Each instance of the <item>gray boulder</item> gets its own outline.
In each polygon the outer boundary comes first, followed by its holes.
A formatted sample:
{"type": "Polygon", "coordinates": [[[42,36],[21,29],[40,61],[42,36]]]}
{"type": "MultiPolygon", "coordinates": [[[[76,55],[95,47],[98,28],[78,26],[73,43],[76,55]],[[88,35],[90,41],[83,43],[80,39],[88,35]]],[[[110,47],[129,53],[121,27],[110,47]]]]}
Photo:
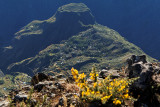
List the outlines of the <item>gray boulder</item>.
{"type": "Polygon", "coordinates": [[[157,85],[160,78],[159,74],[156,73],[160,70],[160,68],[158,71],[157,67],[150,63],[146,61],[146,57],[145,55],[139,56],[132,55],[127,61],[128,62],[128,66],[126,72],[127,73],[129,78],[134,78],[139,77],[138,80],[133,83],[130,87],[130,92],[133,93],[133,97],[137,98],[138,99],[135,103],[134,106],[139,107],[145,107],[142,105],[146,105],[148,107],[156,107],[160,106],[160,102],[158,100],[158,96],[157,98],[156,94],[160,94],[160,93],[158,93],[157,85]]]}
{"type": "Polygon", "coordinates": [[[24,101],[24,103],[27,99],[28,95],[22,94],[17,94],[14,98],[13,103],[24,101]]]}
{"type": "Polygon", "coordinates": [[[8,107],[9,106],[9,102],[7,101],[0,101],[0,107],[8,107]]]}
{"type": "Polygon", "coordinates": [[[31,80],[31,85],[33,85],[37,84],[42,81],[47,80],[49,80],[49,76],[43,73],[39,73],[35,75],[34,75],[31,80]]]}

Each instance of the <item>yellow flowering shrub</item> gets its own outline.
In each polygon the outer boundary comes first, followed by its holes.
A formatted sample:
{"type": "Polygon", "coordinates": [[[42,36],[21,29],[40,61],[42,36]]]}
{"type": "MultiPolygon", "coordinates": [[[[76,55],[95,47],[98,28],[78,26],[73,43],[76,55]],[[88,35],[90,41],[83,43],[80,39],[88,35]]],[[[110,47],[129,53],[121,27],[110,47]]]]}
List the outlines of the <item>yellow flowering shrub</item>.
{"type": "Polygon", "coordinates": [[[89,76],[90,76],[89,78],[94,82],[92,83],[88,83],[86,80],[86,75],[84,73],[80,74],[78,74],[78,70],[77,70],[73,68],[72,67],[71,71],[74,79],[77,85],[80,87],[81,91],[81,100],[85,101],[86,102],[98,101],[101,100],[102,104],[106,104],[107,102],[111,102],[115,104],[116,105],[124,103],[124,100],[128,100],[131,99],[131,98],[128,93],[129,84],[130,84],[135,80],[131,79],[133,80],[127,78],[123,78],[111,79],[110,76],[109,76],[104,79],[98,79],[98,74],[95,69],[96,68],[93,68],[89,76]]]}

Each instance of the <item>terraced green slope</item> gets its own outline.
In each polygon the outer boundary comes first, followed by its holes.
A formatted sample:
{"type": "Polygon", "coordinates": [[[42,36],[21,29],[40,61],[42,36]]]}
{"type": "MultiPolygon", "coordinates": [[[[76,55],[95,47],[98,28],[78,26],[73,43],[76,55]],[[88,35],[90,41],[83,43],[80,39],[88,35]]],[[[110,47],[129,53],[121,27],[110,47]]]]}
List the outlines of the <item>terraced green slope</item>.
{"type": "Polygon", "coordinates": [[[9,75],[8,74],[2,77],[0,77],[0,97],[4,96],[2,95],[7,95],[8,93],[9,92],[13,89],[21,89],[19,88],[23,86],[23,84],[25,84],[31,81],[31,77],[26,74],[22,73],[15,72],[9,75]]]}
{"type": "MultiPolygon", "coordinates": [[[[97,24],[90,26],[90,28],[85,31],[83,31],[78,34],[71,37],[67,40],[62,41],[60,44],[53,44],[49,46],[45,49],[41,51],[35,56],[21,61],[13,64],[8,67],[8,70],[11,72],[18,71],[33,74],[33,72],[48,71],[52,71],[61,72],[57,70],[56,69],[57,66],[63,70],[70,70],[72,66],[80,70],[87,72],[91,69],[93,64],[96,64],[99,68],[108,67],[117,68],[125,64],[126,59],[131,55],[134,54],[140,55],[141,54],[145,54],[142,50],[133,44],[127,41],[115,31],[104,26],[97,24]]],[[[147,58],[151,61],[154,60],[150,57],[147,58]]]]}

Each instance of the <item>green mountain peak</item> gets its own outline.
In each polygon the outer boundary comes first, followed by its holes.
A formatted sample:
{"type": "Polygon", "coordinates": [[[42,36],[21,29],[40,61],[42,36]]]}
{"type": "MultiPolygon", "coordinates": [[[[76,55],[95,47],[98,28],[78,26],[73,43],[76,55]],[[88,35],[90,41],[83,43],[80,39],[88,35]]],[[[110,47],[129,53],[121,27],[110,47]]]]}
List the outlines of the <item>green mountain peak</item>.
{"type": "MultiPolygon", "coordinates": [[[[85,4],[79,3],[72,3],[63,6],[59,8],[55,14],[50,18],[46,20],[40,21],[36,20],[23,27],[22,29],[15,34],[15,38],[12,43],[8,46],[4,48],[5,50],[0,53],[0,58],[1,60],[0,65],[0,69],[8,73],[13,72],[24,72],[32,75],[34,71],[35,72],[48,71],[52,70],[58,72],[60,72],[56,70],[56,66],[58,66],[64,70],[68,70],[74,67],[80,70],[88,71],[92,65],[96,63],[98,67],[102,68],[108,66],[112,67],[116,67],[120,66],[124,64],[125,60],[129,55],[136,54],[140,55],[141,54],[145,54],[141,49],[126,40],[115,31],[107,27],[97,24],[89,8],[85,4]]],[[[152,61],[153,60],[151,57],[147,57],[152,61]]]]}
{"type": "Polygon", "coordinates": [[[82,3],[71,3],[60,7],[58,10],[58,12],[87,12],[91,10],[84,4],[82,3]]]}

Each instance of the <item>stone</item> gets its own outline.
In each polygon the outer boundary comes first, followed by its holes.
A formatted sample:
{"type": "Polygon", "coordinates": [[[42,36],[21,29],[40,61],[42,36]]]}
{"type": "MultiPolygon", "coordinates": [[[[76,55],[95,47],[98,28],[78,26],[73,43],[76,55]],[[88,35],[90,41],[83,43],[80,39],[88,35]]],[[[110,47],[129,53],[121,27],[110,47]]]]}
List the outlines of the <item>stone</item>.
{"type": "Polygon", "coordinates": [[[9,102],[7,101],[0,101],[0,107],[9,107],[9,102]]]}
{"type": "Polygon", "coordinates": [[[53,81],[45,81],[41,82],[37,83],[39,84],[34,85],[34,90],[37,90],[39,93],[43,88],[47,88],[50,89],[52,86],[54,89],[53,85],[53,81]]]}
{"type": "Polygon", "coordinates": [[[54,84],[58,89],[63,90],[64,90],[64,88],[60,83],[57,82],[54,84]]]}
{"type": "Polygon", "coordinates": [[[53,98],[57,95],[53,93],[52,93],[49,95],[53,98]]]}
{"type": "Polygon", "coordinates": [[[66,78],[62,78],[64,79],[59,79],[58,83],[61,84],[61,85],[66,83],[66,78]]]}
{"type": "Polygon", "coordinates": [[[134,63],[140,62],[147,63],[146,59],[146,55],[136,56],[137,55],[133,55],[128,59],[127,60],[128,64],[131,65],[134,63]]]}
{"type": "Polygon", "coordinates": [[[35,107],[37,103],[37,100],[35,99],[31,99],[31,102],[30,100],[31,107],[35,107]]]}
{"type": "Polygon", "coordinates": [[[153,75],[152,78],[154,81],[160,84],[160,74],[158,75],[153,75]]]}
{"type": "Polygon", "coordinates": [[[75,100],[71,102],[73,103],[71,104],[76,105],[77,103],[77,101],[75,100]]]}
{"type": "Polygon", "coordinates": [[[140,107],[138,106],[155,107],[160,105],[160,103],[158,101],[158,99],[155,94],[156,94],[158,89],[155,87],[159,87],[157,86],[156,86],[159,80],[159,76],[156,74],[159,72],[158,67],[153,66],[153,64],[149,63],[146,61],[146,57],[145,55],[139,56],[132,55],[127,61],[128,62],[128,66],[126,71],[128,75],[129,78],[134,78],[139,77],[130,87],[130,93],[133,93],[133,97],[138,99],[135,103],[134,101],[134,106],[140,107]],[[138,97],[139,96],[141,97],[138,97]]]}
{"type": "Polygon", "coordinates": [[[22,90],[29,91],[31,90],[31,86],[29,85],[25,85],[27,86],[23,86],[22,89],[22,90]]]}
{"type": "Polygon", "coordinates": [[[65,80],[69,83],[73,83],[75,81],[72,75],[69,75],[67,79],[65,80]]]}
{"type": "Polygon", "coordinates": [[[49,79],[50,77],[50,81],[54,81],[58,79],[57,78],[56,76],[50,76],[49,79]]]}
{"type": "Polygon", "coordinates": [[[107,75],[111,75],[111,78],[115,79],[113,78],[118,78],[120,76],[118,72],[118,70],[109,70],[107,74],[107,75]]]}
{"type": "Polygon", "coordinates": [[[111,77],[111,78],[115,79],[113,78],[117,78],[121,75],[119,75],[118,70],[112,70],[114,69],[109,70],[103,69],[99,72],[99,78],[103,78],[104,80],[109,74],[111,77]]]}
{"type": "Polygon", "coordinates": [[[127,70],[129,71],[125,71],[128,73],[129,78],[131,78],[138,77],[142,71],[142,68],[144,71],[145,67],[147,69],[149,67],[152,69],[151,66],[153,65],[149,63],[146,61],[146,56],[145,55],[139,56],[133,55],[128,59],[127,60],[128,66],[127,70]]]}
{"type": "Polygon", "coordinates": [[[74,95],[71,93],[67,93],[66,92],[65,97],[72,97],[74,95]]]}
{"type": "Polygon", "coordinates": [[[58,87],[52,85],[50,86],[45,87],[48,88],[46,89],[50,91],[48,92],[55,93],[57,89],[57,88],[58,87]]]}
{"type": "Polygon", "coordinates": [[[13,102],[16,103],[17,102],[26,101],[28,96],[29,95],[21,94],[17,94],[14,98],[13,102]]]}
{"type": "Polygon", "coordinates": [[[105,74],[109,71],[105,69],[102,69],[99,73],[99,78],[101,78],[106,79],[104,78],[108,75],[105,74]]]}
{"type": "Polygon", "coordinates": [[[65,75],[62,74],[60,74],[55,76],[59,79],[60,79],[65,75]]]}
{"type": "Polygon", "coordinates": [[[59,104],[60,106],[64,106],[64,100],[62,96],[59,100],[59,104]]]}
{"type": "Polygon", "coordinates": [[[12,98],[10,99],[14,99],[14,96],[18,94],[20,91],[21,90],[12,89],[9,93],[8,95],[12,98]]]}
{"type": "Polygon", "coordinates": [[[90,79],[87,79],[87,83],[90,84],[94,83],[94,81],[90,79]]]}
{"type": "Polygon", "coordinates": [[[39,92],[42,90],[45,85],[46,84],[44,84],[38,83],[40,84],[36,84],[34,87],[34,90],[37,90],[39,92]]]}
{"type": "Polygon", "coordinates": [[[39,73],[35,75],[34,75],[31,80],[31,85],[34,85],[39,83],[40,82],[41,82],[45,80],[49,80],[49,76],[43,73],[39,73]]]}

